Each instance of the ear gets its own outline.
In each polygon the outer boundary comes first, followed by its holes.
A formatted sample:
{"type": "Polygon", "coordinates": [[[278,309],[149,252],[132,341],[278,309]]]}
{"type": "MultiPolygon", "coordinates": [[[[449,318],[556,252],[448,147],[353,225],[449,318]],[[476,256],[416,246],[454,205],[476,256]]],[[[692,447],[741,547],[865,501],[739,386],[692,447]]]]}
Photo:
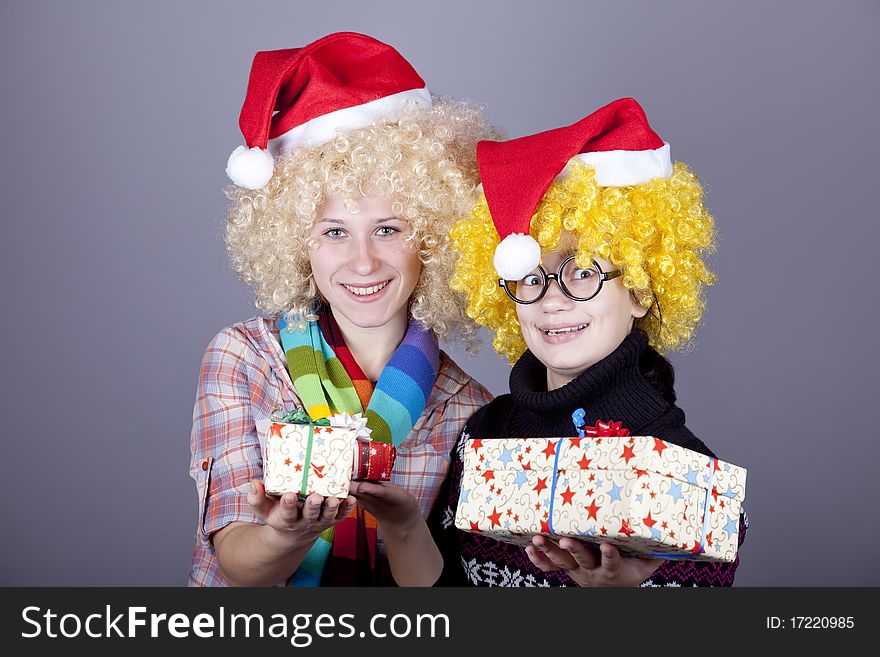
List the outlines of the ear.
{"type": "Polygon", "coordinates": [[[314,277],[312,271],[307,278],[307,283],[308,287],[307,292],[309,299],[316,299],[320,302],[326,302],[326,300],[318,288],[315,282],[314,277]]]}
{"type": "Polygon", "coordinates": [[[642,305],[638,300],[634,292],[630,289],[630,298],[631,314],[633,318],[641,318],[645,316],[648,312],[649,308],[642,305]]]}

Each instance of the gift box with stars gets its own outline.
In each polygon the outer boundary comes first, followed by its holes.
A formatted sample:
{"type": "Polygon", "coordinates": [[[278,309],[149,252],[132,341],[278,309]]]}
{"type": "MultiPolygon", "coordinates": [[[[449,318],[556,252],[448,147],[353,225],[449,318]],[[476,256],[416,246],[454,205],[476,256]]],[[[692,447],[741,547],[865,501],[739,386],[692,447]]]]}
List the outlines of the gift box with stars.
{"type": "Polygon", "coordinates": [[[506,542],[527,545],[535,533],[553,537],[567,536],[593,542],[608,541],[628,553],[706,561],[732,562],[736,557],[740,509],[745,493],[746,469],[674,445],[652,436],[605,436],[572,438],[541,438],[471,439],[464,443],[464,470],[455,524],[462,531],[475,532],[506,542]]]}
{"type": "Polygon", "coordinates": [[[344,498],[348,495],[357,440],[357,429],[331,426],[318,426],[303,424],[272,422],[268,427],[265,443],[264,464],[264,485],[267,493],[279,495],[290,492],[305,496],[314,492],[327,496],[344,498]]]}
{"type": "Polygon", "coordinates": [[[281,416],[277,410],[273,418],[263,418],[256,423],[263,450],[263,481],[267,493],[278,495],[291,492],[304,497],[313,492],[326,496],[347,497],[351,480],[359,479],[377,481],[389,480],[397,452],[392,444],[372,441],[366,419],[359,412],[352,415],[344,412],[314,421],[300,408],[281,416]]]}

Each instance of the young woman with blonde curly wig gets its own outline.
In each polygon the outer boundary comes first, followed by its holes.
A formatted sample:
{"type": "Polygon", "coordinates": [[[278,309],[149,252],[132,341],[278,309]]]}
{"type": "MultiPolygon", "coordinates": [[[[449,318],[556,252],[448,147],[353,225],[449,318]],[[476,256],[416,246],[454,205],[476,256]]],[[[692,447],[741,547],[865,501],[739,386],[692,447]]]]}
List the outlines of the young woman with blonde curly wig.
{"type": "MultiPolygon", "coordinates": [[[[715,281],[702,259],[714,246],[713,220],[702,204],[702,190],[695,176],[682,163],[671,164],[668,146],[650,128],[641,106],[630,98],[611,103],[572,126],[506,142],[480,142],[477,156],[484,192],[469,219],[459,221],[450,233],[460,257],[450,286],[468,295],[468,315],[494,333],[493,347],[514,363],[510,378],[511,393],[500,396],[469,418],[454,454],[447,484],[430,523],[446,561],[442,581],[461,584],[519,586],[731,585],[739,561],[728,564],[622,556],[610,542],[596,546],[564,537],[557,544],[537,535],[526,549],[475,534],[459,532],[453,522],[460,494],[463,452],[467,438],[576,436],[571,414],[582,407],[587,426],[602,421],[622,422],[632,435],[653,435],[709,456],[711,451],[685,427],[684,414],[675,404],[672,367],[659,352],[687,347],[704,309],[702,287],[715,281]]],[[[744,539],[745,521],[727,527],[744,539]]]]}
{"type": "Polygon", "coordinates": [[[240,123],[247,143],[231,155],[227,171],[233,181],[226,237],[232,267],[256,292],[256,306],[267,314],[223,329],[209,344],[200,372],[191,443],[191,470],[199,495],[199,526],[189,583],[193,585],[356,585],[386,583],[429,585],[439,576],[441,560],[424,521],[448,468],[451,448],[466,418],[491,397],[438,348],[438,339],[473,332],[463,311],[444,286],[455,268],[447,245],[449,227],[471,205],[477,180],[476,141],[492,134],[478,109],[461,102],[433,97],[407,61],[391,47],[364,35],[338,32],[299,49],[262,52],[255,57],[240,123]],[[363,413],[373,439],[394,444],[398,453],[389,482],[352,482],[349,498],[265,494],[259,424],[278,410],[304,409],[314,421],[337,412],[363,413]]]}

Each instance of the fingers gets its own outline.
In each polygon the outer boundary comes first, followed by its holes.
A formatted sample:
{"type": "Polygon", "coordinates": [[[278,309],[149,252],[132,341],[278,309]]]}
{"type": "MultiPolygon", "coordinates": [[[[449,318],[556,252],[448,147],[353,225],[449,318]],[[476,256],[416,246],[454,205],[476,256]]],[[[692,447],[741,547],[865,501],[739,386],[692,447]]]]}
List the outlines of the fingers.
{"type": "Polygon", "coordinates": [[[549,572],[558,569],[535,545],[530,545],[525,548],[525,551],[528,557],[533,564],[544,572],[549,572]]]}
{"type": "Polygon", "coordinates": [[[247,496],[248,502],[258,515],[271,526],[280,531],[321,531],[337,523],[349,514],[357,503],[354,497],[349,496],[342,500],[332,496],[325,498],[317,493],[312,493],[303,501],[294,493],[286,493],[280,497],[270,496],[265,493],[265,489],[260,481],[254,479],[250,484],[247,496]]]}
{"type": "Polygon", "coordinates": [[[356,498],[359,505],[377,518],[380,522],[396,524],[400,527],[421,517],[418,503],[414,497],[404,489],[388,481],[374,482],[353,482],[348,491],[356,498]]]}
{"type": "Polygon", "coordinates": [[[342,500],[337,509],[335,520],[335,522],[339,522],[348,515],[356,505],[357,502],[355,498],[350,495],[344,500],[342,500]]]}
{"type": "Polygon", "coordinates": [[[289,528],[299,521],[302,515],[301,507],[298,503],[297,496],[292,493],[286,493],[281,497],[277,503],[276,521],[280,526],[280,528],[289,528]]]}
{"type": "Polygon", "coordinates": [[[560,570],[565,571],[577,583],[582,586],[635,586],[648,578],[664,561],[658,558],[630,556],[624,557],[617,547],[607,542],[602,542],[595,546],[569,537],[561,538],[558,545],[542,535],[537,535],[532,538],[533,544],[526,547],[526,553],[533,564],[545,572],[560,570]]]}
{"type": "Polygon", "coordinates": [[[316,493],[311,493],[302,504],[302,518],[309,523],[317,523],[322,511],[322,506],[324,499],[322,496],[316,493]]]}
{"type": "Polygon", "coordinates": [[[324,499],[323,505],[320,517],[320,522],[328,526],[336,523],[346,516],[354,505],[347,505],[347,499],[354,499],[348,497],[342,500],[336,497],[331,496],[324,499]]]}
{"type": "Polygon", "coordinates": [[[374,484],[363,482],[352,482],[349,489],[350,497],[355,500],[355,504],[378,518],[381,514],[383,500],[382,495],[382,491],[374,484]]]}
{"type": "Polygon", "coordinates": [[[267,521],[276,503],[276,502],[265,494],[265,490],[262,483],[258,480],[251,480],[247,495],[247,501],[261,519],[267,521]]]}
{"type": "Polygon", "coordinates": [[[663,559],[648,557],[642,557],[633,555],[628,557],[623,557],[617,547],[609,543],[602,542],[599,547],[602,556],[601,561],[602,567],[613,573],[628,565],[637,565],[638,568],[647,572],[646,576],[655,570],[663,561],[663,559]]]}
{"type": "Polygon", "coordinates": [[[606,570],[609,575],[613,577],[620,570],[622,562],[622,558],[618,549],[609,543],[602,542],[599,547],[601,554],[601,567],[606,570]]]}
{"type": "Polygon", "coordinates": [[[601,555],[594,546],[572,538],[564,538],[559,541],[559,547],[567,551],[572,557],[579,567],[591,570],[597,568],[600,564],[601,555]]]}
{"type": "Polygon", "coordinates": [[[360,499],[369,497],[379,500],[390,499],[394,497],[394,485],[381,482],[356,481],[351,483],[349,493],[360,499]]]}
{"type": "Polygon", "coordinates": [[[600,545],[601,557],[601,568],[604,572],[608,584],[622,586],[636,586],[647,578],[662,564],[663,560],[658,558],[634,556],[623,557],[617,547],[603,541],[600,545]]]}
{"type": "Polygon", "coordinates": [[[321,531],[337,523],[347,516],[356,504],[356,500],[350,496],[342,500],[334,496],[324,497],[317,493],[312,493],[305,500],[301,500],[294,494],[286,494],[281,498],[280,505],[279,518],[289,530],[297,528],[307,531],[321,531]]]}
{"type": "MultiPolygon", "coordinates": [[[[539,562],[549,561],[552,566],[549,570],[571,570],[578,567],[578,564],[570,553],[566,550],[556,545],[545,537],[540,535],[533,536],[533,544],[531,547],[541,552],[539,562]]],[[[532,562],[541,567],[540,563],[532,562]]]]}

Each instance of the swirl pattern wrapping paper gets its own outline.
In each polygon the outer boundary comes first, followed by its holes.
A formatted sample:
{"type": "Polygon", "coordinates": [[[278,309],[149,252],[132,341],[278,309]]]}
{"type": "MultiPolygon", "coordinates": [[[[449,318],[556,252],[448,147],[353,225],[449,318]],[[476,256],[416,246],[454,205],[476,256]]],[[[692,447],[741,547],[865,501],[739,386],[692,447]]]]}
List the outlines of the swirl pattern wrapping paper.
{"type": "Polygon", "coordinates": [[[302,493],[303,478],[306,477],[306,495],[315,492],[325,496],[344,498],[348,495],[357,438],[357,429],[351,428],[314,426],[311,449],[309,446],[309,425],[272,422],[269,426],[265,441],[264,460],[264,486],[268,494],[302,493]]]}
{"type": "Polygon", "coordinates": [[[477,532],[504,542],[527,545],[534,534],[569,536],[589,541],[608,541],[627,552],[706,561],[732,562],[736,558],[740,509],[745,496],[746,470],[650,436],[586,438],[537,438],[471,439],[464,444],[464,471],[455,523],[462,531],[477,532]]]}

